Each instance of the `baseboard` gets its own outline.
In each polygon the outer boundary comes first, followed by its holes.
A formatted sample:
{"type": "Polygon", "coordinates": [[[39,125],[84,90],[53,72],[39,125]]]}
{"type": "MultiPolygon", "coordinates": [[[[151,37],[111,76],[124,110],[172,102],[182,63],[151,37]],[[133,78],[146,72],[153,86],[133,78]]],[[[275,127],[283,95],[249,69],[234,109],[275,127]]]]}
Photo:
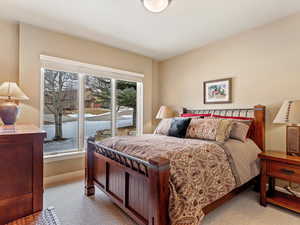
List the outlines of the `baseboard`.
{"type": "Polygon", "coordinates": [[[45,177],[44,180],[44,187],[48,187],[56,184],[70,181],[78,179],[83,179],[84,177],[84,170],[80,170],[72,172],[57,175],[53,176],[45,177]]]}

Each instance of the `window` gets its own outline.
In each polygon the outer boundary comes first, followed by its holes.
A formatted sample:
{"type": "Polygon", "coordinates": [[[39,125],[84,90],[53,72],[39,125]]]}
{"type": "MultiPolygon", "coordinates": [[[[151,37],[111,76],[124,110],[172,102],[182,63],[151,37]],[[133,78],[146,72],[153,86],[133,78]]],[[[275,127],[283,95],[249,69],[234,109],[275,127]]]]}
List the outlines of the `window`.
{"type": "Polygon", "coordinates": [[[47,133],[47,138],[45,141],[45,149],[46,153],[51,153],[59,151],[67,151],[78,148],[78,85],[78,74],[45,69],[44,72],[44,114],[43,118],[44,129],[47,133]]]}
{"type": "Polygon", "coordinates": [[[122,71],[118,71],[117,76],[106,69],[113,69],[101,67],[98,71],[93,68],[94,74],[87,69],[90,65],[72,67],[70,68],[70,64],[58,63],[57,58],[49,57],[56,59],[55,63],[51,62],[43,63],[41,76],[42,76],[41,124],[47,133],[47,137],[44,144],[45,155],[70,152],[83,150],[84,142],[88,137],[93,136],[99,141],[105,138],[113,136],[134,135],[140,135],[142,132],[143,85],[141,79],[130,79],[128,72],[124,71],[124,81],[122,78],[122,71]]]}
{"type": "Polygon", "coordinates": [[[111,79],[107,79],[94,76],[88,75],[85,82],[85,112],[84,116],[85,126],[85,137],[94,136],[96,137],[96,140],[101,140],[108,137],[112,136],[112,94],[111,79]]]}
{"type": "Polygon", "coordinates": [[[137,96],[137,85],[135,82],[131,82],[119,80],[117,82],[116,96],[117,100],[117,136],[131,135],[135,135],[136,133],[136,119],[137,109],[136,105],[137,101],[136,102],[137,96]]]}

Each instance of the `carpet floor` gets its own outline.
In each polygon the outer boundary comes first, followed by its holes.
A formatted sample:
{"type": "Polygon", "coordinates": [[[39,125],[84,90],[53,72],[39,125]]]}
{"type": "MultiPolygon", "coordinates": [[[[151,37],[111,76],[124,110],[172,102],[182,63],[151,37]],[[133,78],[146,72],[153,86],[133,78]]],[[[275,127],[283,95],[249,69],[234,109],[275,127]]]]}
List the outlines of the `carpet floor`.
{"type": "MultiPolygon", "coordinates": [[[[77,181],[71,183],[63,184],[47,188],[44,195],[45,202],[44,200],[45,207],[54,206],[62,225],[136,225],[133,221],[116,206],[99,190],[96,190],[96,196],[87,198],[84,194],[84,185],[82,181],[77,181]]],[[[267,207],[260,206],[258,202],[258,194],[250,190],[241,194],[224,205],[207,215],[201,225],[300,225],[300,215],[281,208],[270,205],[267,207]]]]}

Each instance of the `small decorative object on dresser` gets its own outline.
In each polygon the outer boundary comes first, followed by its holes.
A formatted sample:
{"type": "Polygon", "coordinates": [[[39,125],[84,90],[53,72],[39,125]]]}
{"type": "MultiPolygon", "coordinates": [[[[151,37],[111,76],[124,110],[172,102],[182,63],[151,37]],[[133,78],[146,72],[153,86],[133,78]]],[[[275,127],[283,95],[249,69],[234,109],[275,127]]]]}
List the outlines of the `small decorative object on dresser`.
{"type": "Polygon", "coordinates": [[[221,103],[219,104],[227,103],[231,103],[232,101],[232,78],[228,78],[226,79],[222,79],[204,82],[204,88],[203,86],[204,92],[204,104],[214,104],[221,103]]]}
{"type": "Polygon", "coordinates": [[[285,124],[287,125],[286,130],[286,145],[287,153],[290,155],[295,155],[300,156],[300,125],[299,127],[300,121],[300,100],[295,101],[289,100],[284,102],[279,111],[276,117],[272,123],[285,124]]]}
{"type": "Polygon", "coordinates": [[[27,216],[39,211],[43,209],[43,140],[46,135],[45,132],[34,126],[28,125],[18,125],[14,126],[0,126],[0,206],[0,224],[5,224],[16,219],[27,216]]]}
{"type": "Polygon", "coordinates": [[[12,82],[4,82],[0,87],[0,99],[4,99],[6,101],[2,103],[0,103],[0,116],[2,120],[5,125],[11,125],[15,124],[17,116],[19,111],[18,102],[21,100],[27,100],[29,99],[18,86],[16,83],[12,82]]]}
{"type": "Polygon", "coordinates": [[[300,183],[300,157],[287,155],[286,153],[278,152],[269,151],[261,153],[258,155],[261,160],[261,186],[260,201],[261,205],[266,206],[268,202],[291,210],[300,213],[300,198],[293,195],[289,195],[275,190],[275,178],[283,179],[291,182],[300,183]],[[267,181],[269,184],[269,189],[267,193],[267,181]]]}

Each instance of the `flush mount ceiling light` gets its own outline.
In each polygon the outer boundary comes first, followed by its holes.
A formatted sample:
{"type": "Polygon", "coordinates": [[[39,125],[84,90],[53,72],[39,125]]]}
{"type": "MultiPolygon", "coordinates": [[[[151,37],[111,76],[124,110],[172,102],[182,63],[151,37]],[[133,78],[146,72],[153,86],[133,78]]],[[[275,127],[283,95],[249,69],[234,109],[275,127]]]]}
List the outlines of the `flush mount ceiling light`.
{"type": "Polygon", "coordinates": [[[168,7],[172,0],[141,0],[142,3],[145,8],[151,12],[155,13],[159,13],[163,11],[168,7]]]}

